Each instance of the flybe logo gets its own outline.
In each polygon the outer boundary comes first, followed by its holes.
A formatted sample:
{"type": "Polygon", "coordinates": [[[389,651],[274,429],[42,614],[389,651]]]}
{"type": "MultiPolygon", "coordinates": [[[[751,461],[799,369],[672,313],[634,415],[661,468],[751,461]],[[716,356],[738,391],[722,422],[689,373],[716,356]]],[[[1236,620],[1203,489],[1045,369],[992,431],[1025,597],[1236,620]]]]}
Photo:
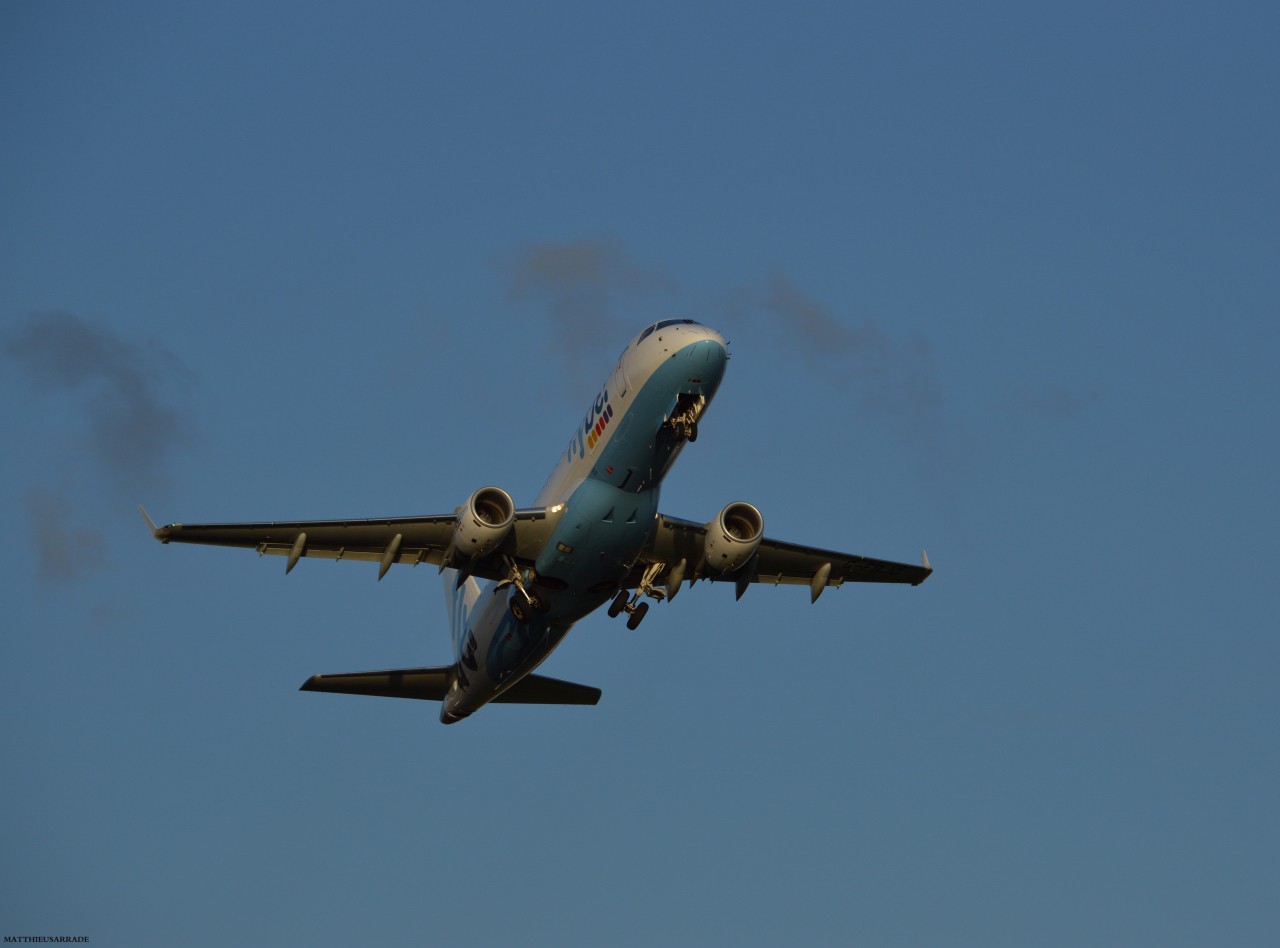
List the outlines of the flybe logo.
{"type": "Polygon", "coordinates": [[[594,403],[585,416],[582,428],[576,432],[568,448],[567,456],[571,458],[576,453],[579,458],[584,457],[587,452],[594,449],[608,427],[614,415],[614,410],[610,402],[607,386],[597,397],[594,403]]]}

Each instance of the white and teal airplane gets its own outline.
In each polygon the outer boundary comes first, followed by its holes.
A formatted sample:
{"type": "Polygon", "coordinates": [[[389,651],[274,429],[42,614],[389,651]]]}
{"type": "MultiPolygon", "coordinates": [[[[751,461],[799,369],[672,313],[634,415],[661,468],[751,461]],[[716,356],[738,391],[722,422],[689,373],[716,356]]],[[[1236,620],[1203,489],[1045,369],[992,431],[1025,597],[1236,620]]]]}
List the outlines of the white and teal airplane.
{"type": "Polygon", "coordinates": [[[610,617],[627,614],[627,628],[636,629],[653,601],[672,601],[686,579],[733,582],[739,599],[751,583],[808,585],[814,602],[826,587],[851,582],[921,583],[932,573],[927,559],[918,567],[765,539],[761,512],[748,502],[729,503],[706,525],[665,516],[657,511],[661,482],[685,444],[696,440],[701,417],[719,387],[729,357],[722,335],[687,318],[652,324],[630,342],[589,408],[532,508],[517,509],[508,492],[493,486],[477,489],[454,514],[424,517],[261,523],[149,525],[158,541],[243,547],[286,557],[286,574],[304,557],[378,562],[380,581],[393,564],[436,564],[445,577],[454,660],[450,665],[312,676],[301,690],[441,700],[441,723],[456,723],[488,703],[597,704],[600,689],[533,674],[577,622],[607,602],[610,617]]]}

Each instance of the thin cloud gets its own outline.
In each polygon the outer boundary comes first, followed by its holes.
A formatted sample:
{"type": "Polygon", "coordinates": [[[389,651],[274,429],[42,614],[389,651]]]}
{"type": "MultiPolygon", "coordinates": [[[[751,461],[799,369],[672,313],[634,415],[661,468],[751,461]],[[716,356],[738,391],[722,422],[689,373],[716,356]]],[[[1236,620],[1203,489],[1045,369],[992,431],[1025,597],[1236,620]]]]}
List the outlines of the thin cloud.
{"type": "Polygon", "coordinates": [[[1005,407],[1014,416],[1037,422],[1065,422],[1084,414],[1093,408],[1101,399],[1096,391],[1080,393],[1059,383],[1049,382],[1025,383],[1018,387],[1005,399],[1005,407]]]}
{"type": "Polygon", "coordinates": [[[68,398],[84,422],[75,454],[90,463],[63,468],[74,481],[55,486],[43,485],[28,490],[25,500],[38,574],[42,580],[61,583],[76,580],[104,564],[104,534],[85,523],[101,523],[102,516],[88,517],[81,508],[86,501],[101,503],[101,495],[95,488],[105,482],[114,502],[135,502],[143,491],[159,485],[168,462],[187,427],[181,414],[161,397],[160,382],[178,367],[172,356],[158,348],[144,348],[70,313],[37,314],[0,337],[0,350],[39,387],[68,398]]]}
{"type": "Polygon", "coordinates": [[[175,361],[161,350],[144,349],[71,313],[38,314],[4,337],[2,350],[40,384],[76,396],[86,422],[87,448],[112,487],[131,490],[155,484],[186,427],[179,412],[165,404],[157,389],[157,381],[175,361]]]}
{"type": "Polygon", "coordinates": [[[784,323],[789,330],[793,330],[796,342],[811,354],[831,355],[887,347],[889,341],[874,323],[866,322],[856,327],[850,327],[834,319],[823,305],[808,295],[785,276],[777,274],[759,295],[759,305],[764,312],[784,323]]]}
{"type": "Polygon", "coordinates": [[[775,350],[801,357],[819,377],[846,395],[851,405],[867,419],[891,419],[935,432],[942,426],[943,397],[931,346],[919,336],[899,337],[886,332],[871,318],[853,322],[835,317],[830,308],[809,294],[784,275],[778,274],[762,285],[741,288],[730,296],[726,316],[731,324],[769,336],[775,350]]]}
{"type": "Polygon", "coordinates": [[[37,571],[42,579],[57,582],[73,580],[101,566],[104,561],[105,542],[101,533],[74,520],[71,516],[66,492],[37,487],[28,491],[25,500],[29,518],[30,534],[37,556],[37,571]]]}
{"type": "Polygon", "coordinates": [[[531,245],[518,252],[505,268],[510,299],[518,303],[533,302],[544,306],[555,331],[556,351],[567,357],[576,373],[585,362],[617,347],[619,339],[630,338],[636,327],[624,322],[628,310],[640,301],[648,301],[672,288],[671,280],[660,272],[635,265],[623,244],[611,238],[584,238],[562,242],[547,241],[531,245]]]}

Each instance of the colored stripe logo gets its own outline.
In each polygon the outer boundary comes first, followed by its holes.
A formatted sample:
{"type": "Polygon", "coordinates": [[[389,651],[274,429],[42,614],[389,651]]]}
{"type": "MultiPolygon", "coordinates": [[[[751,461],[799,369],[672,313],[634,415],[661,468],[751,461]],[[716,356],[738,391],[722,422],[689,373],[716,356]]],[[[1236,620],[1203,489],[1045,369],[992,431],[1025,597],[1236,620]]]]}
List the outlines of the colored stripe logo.
{"type": "Polygon", "coordinates": [[[614,412],[611,404],[607,404],[597,420],[592,430],[587,439],[588,450],[592,450],[600,439],[607,428],[613,416],[614,412]]]}

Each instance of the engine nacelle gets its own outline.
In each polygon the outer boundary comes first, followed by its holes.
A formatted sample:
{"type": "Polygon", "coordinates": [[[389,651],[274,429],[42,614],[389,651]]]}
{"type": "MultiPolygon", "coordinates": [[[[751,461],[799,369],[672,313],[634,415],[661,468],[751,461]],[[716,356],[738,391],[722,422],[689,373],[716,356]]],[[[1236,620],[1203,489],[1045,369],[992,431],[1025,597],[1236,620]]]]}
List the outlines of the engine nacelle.
{"type": "Polygon", "coordinates": [[[479,489],[473,493],[458,511],[453,545],[455,554],[462,559],[478,559],[492,552],[502,544],[514,525],[515,505],[509,494],[498,487],[490,486],[479,489]]]}
{"type": "Polygon", "coordinates": [[[725,506],[713,521],[706,524],[706,540],[704,550],[704,562],[709,571],[718,575],[732,574],[746,564],[757,551],[763,535],[763,519],[759,510],[752,505],[744,502],[735,502],[725,506]]]}

